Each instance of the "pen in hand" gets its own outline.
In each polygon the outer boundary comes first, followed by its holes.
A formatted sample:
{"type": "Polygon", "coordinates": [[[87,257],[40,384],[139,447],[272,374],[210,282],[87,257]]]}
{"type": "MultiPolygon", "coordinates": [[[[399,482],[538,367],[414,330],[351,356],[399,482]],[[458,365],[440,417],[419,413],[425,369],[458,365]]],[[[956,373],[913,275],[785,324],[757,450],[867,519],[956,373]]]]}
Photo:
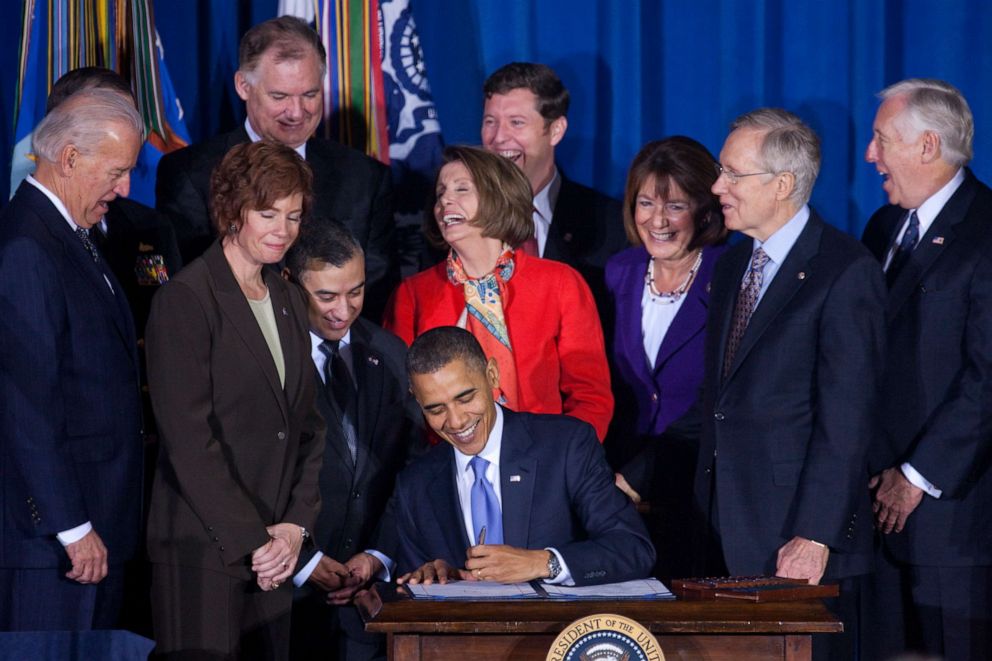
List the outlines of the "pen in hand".
{"type": "Polygon", "coordinates": [[[485,543],[487,528],[486,526],[482,526],[479,535],[478,541],[478,545],[484,545],[485,543]]]}

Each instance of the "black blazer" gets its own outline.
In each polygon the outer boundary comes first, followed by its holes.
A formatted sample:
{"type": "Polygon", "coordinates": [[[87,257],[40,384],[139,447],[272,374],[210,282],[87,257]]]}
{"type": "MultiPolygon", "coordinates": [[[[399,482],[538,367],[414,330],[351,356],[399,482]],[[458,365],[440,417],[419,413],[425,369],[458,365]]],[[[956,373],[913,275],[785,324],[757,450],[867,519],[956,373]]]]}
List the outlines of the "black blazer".
{"type": "Polygon", "coordinates": [[[729,249],[717,264],[712,284],[706,342],[702,434],[696,480],[696,500],[721,541],[724,559],[731,574],[774,574],[778,549],[796,535],[815,540],[832,548],[825,576],[835,578],[868,572],[873,533],[865,452],[874,436],[878,378],[884,350],[884,283],[877,261],[854,239],[827,225],[814,212],[755,310],[726,379],[721,378],[723,359],[740,283],[750,261],[753,243],[748,239],[729,249]]]}
{"type": "MultiPolygon", "coordinates": [[[[359,317],[351,328],[351,354],[358,392],[357,461],[352,463],[337,408],[328,398],[322,380],[316,375],[318,409],[327,423],[327,438],[319,481],[322,501],[322,508],[314,529],[314,540],[317,548],[342,563],[359,551],[372,547],[395,558],[395,526],[387,525],[377,534],[377,528],[394,487],[396,476],[412,456],[424,451],[423,417],[410,393],[405,368],[406,346],[397,336],[359,317]]],[[[297,567],[302,568],[314,553],[313,549],[304,549],[297,567]]]]}
{"type": "Polygon", "coordinates": [[[552,220],[543,257],[563,262],[573,267],[583,276],[593,293],[607,339],[607,347],[612,333],[613,308],[605,283],[605,266],[609,258],[626,248],[628,244],[624,228],[621,204],[616,200],[566,178],[559,170],[561,184],[552,215],[552,220]]]}
{"type": "MultiPolygon", "coordinates": [[[[399,270],[395,246],[391,174],[386,166],[358,151],[329,140],[315,137],[306,142],[306,159],[314,173],[314,200],[313,217],[340,222],[352,231],[365,251],[367,278],[365,313],[371,318],[378,319],[393,288],[399,282],[399,270]]],[[[209,215],[209,186],[212,171],[231,147],[250,141],[244,126],[163,156],[158,167],[156,185],[156,207],[171,217],[179,240],[184,263],[189,263],[209,246],[215,234],[209,215]]]]}
{"type": "MultiPolygon", "coordinates": [[[[992,427],[992,253],[992,191],[966,170],[965,178],[921,240],[889,291],[886,312],[889,351],[885,371],[881,415],[883,432],[869,454],[872,473],[907,462],[943,492],[940,500],[925,495],[901,533],[884,536],[887,544],[897,558],[913,564],[941,566],[992,565],[992,473],[989,468],[992,427]]],[[[862,239],[880,261],[884,259],[907,211],[889,204],[872,215],[862,239]]]]}
{"type": "Polygon", "coordinates": [[[174,229],[168,218],[155,210],[135,201],[124,198],[117,198],[110,203],[105,217],[108,229],[106,237],[91,232],[112,271],[121,283],[135,319],[135,326],[139,337],[143,337],[153,295],[157,292],[160,285],[179,272],[183,265],[174,229]]]}
{"type": "Polygon", "coordinates": [[[0,566],[11,568],[64,568],[68,558],[54,534],[90,521],[108,549],[110,563],[117,565],[135,555],[141,527],[142,469],[141,411],[134,326],[121,285],[102,261],[98,266],[60,213],[42,192],[25,181],[0,215],[0,512],[0,566]]]}

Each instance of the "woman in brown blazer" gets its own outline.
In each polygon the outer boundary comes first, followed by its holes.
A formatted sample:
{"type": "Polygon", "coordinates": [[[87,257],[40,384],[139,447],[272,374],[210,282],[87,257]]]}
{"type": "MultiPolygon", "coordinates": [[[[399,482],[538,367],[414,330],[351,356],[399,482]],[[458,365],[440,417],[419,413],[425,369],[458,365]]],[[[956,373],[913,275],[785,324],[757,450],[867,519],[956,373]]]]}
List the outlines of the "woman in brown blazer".
{"type": "Polygon", "coordinates": [[[293,150],[273,143],[260,142],[233,147],[213,173],[211,211],[220,239],[159,291],[154,300],[146,335],[149,384],[161,441],[148,527],[148,549],[152,564],[152,614],[158,653],[185,656],[195,653],[211,658],[287,658],[293,573],[300,548],[316,518],[320,504],[317,480],[323,452],[323,425],[314,407],[315,391],[303,294],[264,265],[279,262],[294,240],[311,203],[311,170],[293,150]]]}

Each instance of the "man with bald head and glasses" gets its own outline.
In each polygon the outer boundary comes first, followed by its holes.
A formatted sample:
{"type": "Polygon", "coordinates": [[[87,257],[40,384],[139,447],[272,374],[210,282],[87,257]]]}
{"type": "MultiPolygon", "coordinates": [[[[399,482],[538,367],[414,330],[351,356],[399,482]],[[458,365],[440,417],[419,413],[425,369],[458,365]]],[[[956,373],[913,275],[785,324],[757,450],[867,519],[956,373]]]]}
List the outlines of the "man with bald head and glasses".
{"type": "Polygon", "coordinates": [[[877,263],[859,242],[828,225],[807,205],[820,165],[819,139],[798,117],[784,110],[763,108],[735,119],[719,157],[718,177],[711,190],[719,197],[727,227],[747,236],[718,261],[712,281],[705,360],[700,451],[696,479],[696,499],[707,523],[706,552],[713,562],[705,571],[741,575],[764,574],[842,583],[842,598],[831,606],[846,624],[844,636],[824,637],[833,658],[852,658],[856,635],[859,577],[869,571],[872,539],[871,511],[867,488],[866,450],[873,433],[877,377],[882,360],[884,283],[877,263]]]}

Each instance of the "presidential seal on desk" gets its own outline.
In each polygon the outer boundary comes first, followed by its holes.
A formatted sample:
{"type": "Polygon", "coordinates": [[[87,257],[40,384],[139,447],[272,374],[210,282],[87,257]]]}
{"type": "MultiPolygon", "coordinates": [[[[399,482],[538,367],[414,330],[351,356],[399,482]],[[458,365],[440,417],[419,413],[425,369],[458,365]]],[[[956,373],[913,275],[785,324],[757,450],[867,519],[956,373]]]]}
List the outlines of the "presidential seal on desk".
{"type": "Polygon", "coordinates": [[[553,643],[545,661],[664,661],[665,657],[657,640],[648,630],[636,621],[615,614],[594,614],[579,619],[566,626],[553,643]]]}

